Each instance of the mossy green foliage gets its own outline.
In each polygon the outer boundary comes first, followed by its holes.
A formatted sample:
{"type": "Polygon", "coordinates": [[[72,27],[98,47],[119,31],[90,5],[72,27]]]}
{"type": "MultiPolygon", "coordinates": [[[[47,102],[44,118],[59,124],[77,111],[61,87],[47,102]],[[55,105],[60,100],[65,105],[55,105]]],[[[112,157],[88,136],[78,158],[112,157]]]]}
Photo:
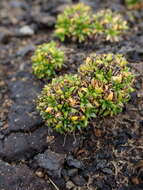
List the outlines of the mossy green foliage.
{"type": "Polygon", "coordinates": [[[87,126],[90,119],[99,116],[113,115],[121,112],[124,104],[126,102],[129,100],[129,93],[133,91],[132,86],[133,81],[134,77],[127,66],[127,61],[122,55],[118,54],[117,55],[111,54],[104,54],[100,55],[92,54],[86,59],[86,62],[79,67],[78,75],[71,75],[73,74],[63,76],[53,79],[51,83],[45,86],[41,94],[38,99],[38,103],[37,108],[40,112],[41,115],[46,122],[47,126],[51,126],[57,131],[61,133],[69,133],[74,131],[77,129],[81,129],[87,126]]]}
{"type": "Polygon", "coordinates": [[[126,31],[128,28],[127,23],[123,18],[121,14],[114,12],[109,9],[105,9],[107,10],[102,10],[97,12],[93,17],[93,33],[98,36],[99,34],[105,40],[113,42],[115,41],[119,41],[122,37],[122,36],[126,31]]]}
{"type": "Polygon", "coordinates": [[[94,15],[89,6],[82,4],[84,3],[80,3],[66,8],[63,13],[58,16],[57,21],[55,35],[62,41],[63,41],[67,38],[68,38],[72,41],[84,42],[88,40],[89,39],[97,39],[99,35],[100,36],[105,40],[110,41],[119,41],[128,28],[127,23],[120,14],[112,11],[108,9],[98,11],[94,15]]]}
{"type": "Polygon", "coordinates": [[[43,78],[49,78],[55,75],[57,71],[61,69],[64,63],[64,52],[60,50],[57,46],[57,44],[53,41],[49,42],[51,43],[45,43],[37,47],[37,48],[33,56],[32,55],[32,59],[33,65],[32,66],[34,74],[40,79],[43,78]]]}
{"type": "Polygon", "coordinates": [[[80,78],[76,75],[67,75],[57,78],[53,79],[51,84],[46,85],[43,90],[41,95],[38,100],[38,107],[37,107],[41,114],[43,118],[46,122],[47,126],[53,126],[53,128],[57,131],[61,133],[69,132],[73,132],[76,129],[80,129],[86,126],[87,126],[87,122],[86,111],[88,108],[88,102],[83,99],[86,99],[82,96],[78,94],[81,83],[80,78]],[[85,108],[86,106],[86,110],[84,110],[85,108]]]}
{"type": "Polygon", "coordinates": [[[81,42],[86,40],[88,36],[90,36],[92,32],[91,21],[91,14],[90,7],[82,3],[78,3],[80,4],[70,6],[65,9],[63,13],[58,16],[57,20],[56,29],[55,33],[57,37],[59,37],[61,41],[64,41],[66,37],[67,37],[73,41],[77,41],[81,42]]]}
{"type": "Polygon", "coordinates": [[[129,95],[133,90],[132,86],[134,75],[130,72],[128,67],[127,66],[127,60],[120,54],[104,54],[100,55],[92,54],[86,59],[86,63],[80,66],[79,71],[80,77],[81,75],[81,80],[84,80],[85,86],[86,87],[87,86],[89,90],[89,98],[91,98],[91,103],[92,105],[97,107],[97,111],[96,114],[104,116],[109,115],[113,115],[118,113],[121,112],[124,104],[126,102],[129,100],[129,95]]]}
{"type": "Polygon", "coordinates": [[[141,2],[143,2],[142,0],[125,0],[125,3],[129,6],[131,6],[141,2]]]}

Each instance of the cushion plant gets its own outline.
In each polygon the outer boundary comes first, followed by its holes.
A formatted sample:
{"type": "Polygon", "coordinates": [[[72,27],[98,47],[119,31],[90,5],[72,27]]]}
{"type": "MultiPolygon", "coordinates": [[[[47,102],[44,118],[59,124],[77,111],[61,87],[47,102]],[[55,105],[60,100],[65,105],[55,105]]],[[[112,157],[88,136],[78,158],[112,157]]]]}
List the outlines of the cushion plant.
{"type": "Polygon", "coordinates": [[[96,37],[96,35],[98,36],[100,35],[104,40],[111,41],[111,42],[118,41],[122,38],[122,36],[126,31],[128,28],[127,22],[124,20],[121,14],[114,12],[113,11],[109,9],[104,9],[106,10],[101,10],[94,14],[93,19],[93,32],[96,37]]]}
{"type": "Polygon", "coordinates": [[[33,64],[32,66],[34,74],[40,79],[43,78],[49,78],[55,75],[57,71],[61,69],[64,63],[64,52],[59,49],[57,45],[54,41],[49,42],[51,43],[45,43],[41,45],[39,45],[35,51],[34,56],[33,54],[32,59],[33,64]]]}
{"type": "Polygon", "coordinates": [[[100,55],[92,54],[86,59],[85,63],[80,66],[77,75],[72,75],[72,74],[61,76],[52,80],[52,82],[44,87],[41,94],[38,99],[37,108],[45,121],[47,126],[51,126],[57,131],[61,133],[72,132],[77,129],[81,129],[87,126],[89,121],[92,118],[99,116],[113,115],[118,113],[122,111],[123,106],[129,99],[129,95],[133,90],[132,85],[134,77],[127,66],[127,61],[122,55],[118,54],[117,55],[111,54],[104,54],[100,55]]]}
{"type": "Polygon", "coordinates": [[[127,23],[123,18],[121,14],[114,12],[110,9],[100,10],[95,13],[91,11],[90,7],[82,3],[80,3],[75,5],[66,7],[64,11],[64,12],[59,15],[57,19],[55,35],[62,41],[63,41],[68,38],[72,41],[84,42],[88,40],[89,39],[98,39],[98,36],[101,36],[102,39],[105,40],[113,42],[114,41],[119,41],[125,33],[128,28],[127,23]]]}
{"type": "Polygon", "coordinates": [[[97,108],[96,114],[105,116],[106,115],[113,115],[118,113],[121,112],[124,104],[126,102],[129,100],[129,95],[133,90],[132,86],[134,75],[129,71],[129,67],[127,67],[127,60],[120,54],[102,54],[98,55],[94,54],[91,54],[86,60],[85,64],[82,64],[79,68],[79,74],[81,78],[81,81],[83,81],[83,86],[88,87],[88,96],[91,101],[91,104],[97,108]]]}
{"type": "Polygon", "coordinates": [[[67,37],[73,41],[75,41],[82,42],[86,40],[88,36],[89,36],[92,34],[91,17],[91,11],[89,6],[82,4],[84,3],[80,3],[75,5],[69,6],[67,7],[62,14],[58,15],[55,33],[57,37],[59,37],[61,41],[64,41],[66,37],[67,37]]]}
{"type": "Polygon", "coordinates": [[[38,99],[38,105],[37,107],[46,123],[49,126],[53,126],[53,128],[57,131],[61,133],[74,131],[75,129],[79,129],[88,125],[87,124],[88,117],[86,117],[86,111],[82,109],[86,106],[86,110],[88,109],[88,102],[84,102],[84,100],[79,93],[80,83],[81,83],[80,78],[76,75],[69,75],[61,76],[61,77],[53,79],[51,84],[46,85],[38,99]]]}

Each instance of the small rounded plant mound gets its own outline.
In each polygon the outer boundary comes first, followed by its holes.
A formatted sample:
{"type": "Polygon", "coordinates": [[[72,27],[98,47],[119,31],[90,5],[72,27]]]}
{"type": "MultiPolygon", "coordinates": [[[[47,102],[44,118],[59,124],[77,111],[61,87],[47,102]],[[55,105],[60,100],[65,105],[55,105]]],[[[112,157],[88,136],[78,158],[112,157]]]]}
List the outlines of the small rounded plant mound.
{"type": "Polygon", "coordinates": [[[101,36],[103,40],[105,40],[113,42],[115,41],[119,41],[125,33],[128,28],[127,22],[124,19],[121,14],[114,12],[113,11],[109,9],[101,10],[94,14],[93,13],[90,8],[90,7],[82,3],[80,3],[66,8],[63,13],[58,16],[57,21],[55,35],[62,41],[63,41],[67,38],[71,40],[72,41],[84,42],[88,40],[89,39],[97,39],[99,35],[100,36],[101,36]]]}
{"type": "Polygon", "coordinates": [[[81,89],[81,81],[78,75],[73,75],[69,74],[71,75],[65,75],[58,78],[53,79],[51,84],[46,85],[38,99],[38,104],[37,109],[39,110],[42,117],[46,122],[47,126],[51,126],[57,131],[61,133],[69,132],[69,133],[87,126],[88,120],[91,110],[93,111],[94,109],[86,97],[86,95],[84,98],[85,89],[81,89]]]}
{"type": "Polygon", "coordinates": [[[66,37],[74,41],[82,42],[86,40],[88,36],[90,36],[92,32],[91,20],[91,16],[90,7],[82,3],[78,3],[78,4],[71,6],[67,7],[64,11],[63,13],[58,16],[57,21],[55,35],[62,41],[64,41],[66,37]]]}
{"type": "Polygon", "coordinates": [[[104,9],[106,10],[101,10],[96,13],[93,17],[93,22],[92,20],[93,26],[93,31],[94,35],[101,35],[104,40],[111,41],[111,42],[118,41],[122,38],[122,36],[126,31],[128,28],[127,21],[123,19],[122,15],[118,13],[114,12],[113,11],[109,9],[104,9]]]}
{"type": "Polygon", "coordinates": [[[129,100],[129,95],[133,90],[132,86],[133,82],[134,76],[129,70],[127,66],[127,60],[120,54],[102,54],[100,55],[92,54],[86,59],[86,63],[81,65],[79,69],[79,75],[81,76],[81,80],[83,84],[83,87],[88,88],[88,98],[90,99],[92,106],[95,106],[97,111],[96,110],[96,115],[103,115],[101,116],[111,115],[111,116],[120,112],[121,112],[124,104],[126,102],[129,100]]]}
{"type": "Polygon", "coordinates": [[[41,94],[38,99],[37,105],[37,109],[39,110],[42,117],[45,121],[47,126],[50,126],[57,131],[61,133],[73,132],[77,129],[81,129],[87,126],[90,119],[99,116],[113,115],[118,113],[122,111],[123,104],[129,100],[129,93],[132,92],[132,85],[134,77],[127,66],[127,61],[122,55],[118,54],[117,55],[111,54],[104,54],[100,55],[92,54],[86,59],[86,62],[79,67],[78,75],[72,75],[72,74],[61,76],[52,80],[52,82],[44,87],[41,94]]]}
{"type": "Polygon", "coordinates": [[[64,52],[60,50],[57,46],[57,44],[53,41],[49,42],[51,43],[45,43],[37,47],[37,48],[33,56],[32,55],[32,59],[33,65],[32,66],[34,74],[40,79],[43,78],[54,76],[56,73],[56,71],[60,70],[62,67],[64,63],[64,52]]]}

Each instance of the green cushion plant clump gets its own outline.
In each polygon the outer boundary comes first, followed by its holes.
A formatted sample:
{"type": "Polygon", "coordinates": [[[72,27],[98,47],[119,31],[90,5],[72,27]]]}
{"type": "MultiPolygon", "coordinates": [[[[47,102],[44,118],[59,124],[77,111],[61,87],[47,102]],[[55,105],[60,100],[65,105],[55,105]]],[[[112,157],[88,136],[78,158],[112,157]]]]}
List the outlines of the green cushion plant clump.
{"type": "Polygon", "coordinates": [[[80,4],[73,5],[66,8],[62,14],[58,15],[55,34],[62,41],[64,41],[66,37],[67,37],[73,41],[77,41],[81,42],[86,40],[92,33],[91,18],[91,10],[89,6],[82,4],[84,3],[78,3],[80,4]]]}
{"type": "Polygon", "coordinates": [[[109,9],[105,9],[107,10],[101,10],[96,13],[93,17],[93,33],[98,36],[100,35],[104,40],[110,41],[112,42],[121,40],[122,36],[126,31],[128,28],[127,21],[124,20],[121,14],[114,12],[109,9]]]}
{"type": "Polygon", "coordinates": [[[117,55],[111,54],[103,54],[101,55],[91,54],[86,60],[79,68],[77,75],[65,75],[58,78],[53,79],[51,83],[45,86],[41,94],[38,99],[37,108],[48,126],[52,126],[55,130],[61,133],[72,132],[77,129],[81,129],[87,126],[89,121],[93,118],[100,116],[113,115],[121,112],[123,107],[124,103],[128,101],[130,96],[129,95],[133,90],[132,86],[134,77],[127,66],[127,61],[122,55],[118,54],[117,55]]]}
{"type": "Polygon", "coordinates": [[[64,52],[59,49],[57,45],[54,41],[49,42],[51,43],[45,43],[41,45],[39,45],[35,51],[34,56],[33,54],[32,59],[33,64],[32,66],[34,74],[40,79],[45,78],[49,78],[56,75],[56,71],[59,71],[62,67],[64,63],[64,52]]]}
{"type": "Polygon", "coordinates": [[[73,132],[74,130],[83,128],[83,127],[87,126],[88,118],[87,116],[86,116],[91,108],[88,105],[88,101],[85,96],[84,98],[80,89],[81,85],[81,81],[79,77],[77,75],[73,75],[69,74],[71,75],[65,75],[58,78],[53,79],[51,84],[46,85],[43,90],[41,95],[39,96],[37,109],[39,110],[43,118],[46,122],[47,126],[53,126],[53,128],[57,131],[61,133],[69,132],[73,132]]]}
{"type": "Polygon", "coordinates": [[[104,10],[100,10],[94,14],[91,10],[89,6],[82,4],[84,3],[80,3],[75,5],[65,8],[64,12],[59,15],[57,19],[55,35],[62,41],[63,41],[68,38],[72,41],[83,42],[87,41],[89,39],[98,39],[98,36],[100,36],[105,40],[113,42],[114,41],[119,41],[125,33],[128,28],[127,23],[123,18],[121,14],[114,12],[113,11],[109,9],[104,10]]]}
{"type": "Polygon", "coordinates": [[[129,71],[129,67],[127,67],[127,60],[120,54],[102,54],[98,55],[94,54],[91,54],[86,60],[85,64],[82,64],[79,68],[79,73],[81,77],[81,80],[84,80],[85,86],[86,87],[87,85],[89,92],[88,98],[91,99],[91,104],[97,108],[97,110],[96,114],[104,116],[109,115],[113,115],[118,113],[121,112],[123,107],[124,103],[128,101],[130,96],[129,95],[133,90],[132,86],[134,75],[129,71]]]}

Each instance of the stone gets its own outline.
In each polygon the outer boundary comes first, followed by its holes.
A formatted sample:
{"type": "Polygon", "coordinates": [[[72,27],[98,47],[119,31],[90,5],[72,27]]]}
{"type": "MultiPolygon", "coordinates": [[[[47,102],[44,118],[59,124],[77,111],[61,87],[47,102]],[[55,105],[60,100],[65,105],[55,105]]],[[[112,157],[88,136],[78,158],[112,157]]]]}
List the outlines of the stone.
{"type": "Polygon", "coordinates": [[[51,27],[53,27],[54,26],[56,22],[56,18],[53,16],[49,15],[46,13],[39,13],[41,14],[36,15],[38,14],[34,15],[33,14],[33,18],[34,20],[40,28],[51,27]]]}
{"type": "Polygon", "coordinates": [[[40,190],[52,190],[52,189],[49,184],[47,184],[44,180],[37,177],[27,166],[22,164],[18,165],[11,165],[5,162],[1,161],[0,162],[0,189],[3,190],[40,190]]]}
{"type": "Polygon", "coordinates": [[[43,0],[42,7],[41,8],[43,12],[46,12],[55,13],[55,9],[59,6],[64,4],[68,5],[67,4],[71,3],[71,0],[45,0],[44,2],[43,0]]]}
{"type": "Polygon", "coordinates": [[[75,186],[72,181],[68,181],[66,184],[66,188],[69,189],[75,188],[73,187],[75,186]]]}
{"type": "Polygon", "coordinates": [[[44,173],[42,171],[38,171],[38,169],[35,173],[38,177],[43,178],[44,177],[44,173]]]}
{"type": "Polygon", "coordinates": [[[3,27],[0,27],[0,43],[6,44],[9,43],[10,39],[13,37],[13,33],[9,30],[3,27]]]}
{"type": "Polygon", "coordinates": [[[49,150],[45,151],[44,153],[36,155],[34,158],[34,160],[37,164],[39,168],[40,167],[46,170],[49,175],[53,177],[61,177],[61,171],[64,163],[65,157],[65,155],[64,154],[60,154],[53,152],[49,150]]]}
{"type": "Polygon", "coordinates": [[[4,126],[3,125],[3,122],[1,120],[0,122],[0,127],[4,126]]]}
{"type": "Polygon", "coordinates": [[[54,183],[56,184],[59,189],[65,189],[65,180],[61,177],[57,177],[53,178],[54,183]]]}
{"type": "Polygon", "coordinates": [[[24,26],[19,29],[19,34],[23,36],[32,36],[34,33],[33,29],[29,26],[27,25],[24,26]]]}
{"type": "Polygon", "coordinates": [[[76,176],[72,178],[73,183],[76,185],[80,186],[84,186],[86,182],[86,180],[82,177],[83,176],[77,175],[76,176]]]}
{"type": "Polygon", "coordinates": [[[14,102],[10,109],[8,117],[8,122],[9,128],[6,130],[11,131],[16,131],[20,130],[27,131],[35,129],[39,126],[43,124],[42,118],[40,116],[36,109],[36,104],[35,102],[37,97],[40,93],[42,88],[42,84],[40,81],[36,81],[33,75],[27,72],[23,71],[20,72],[13,76],[12,80],[13,81],[9,83],[9,87],[11,92],[11,98],[12,98],[14,102]]]}
{"type": "Polygon", "coordinates": [[[23,57],[29,53],[34,51],[35,50],[35,46],[31,44],[32,45],[28,45],[24,47],[19,50],[18,49],[17,56],[19,56],[23,57]]]}
{"type": "Polygon", "coordinates": [[[80,169],[84,168],[83,167],[83,163],[82,162],[78,160],[73,158],[72,156],[68,156],[67,158],[67,162],[68,166],[73,167],[80,169]]]}
{"type": "Polygon", "coordinates": [[[142,190],[143,188],[143,183],[141,184],[135,185],[131,185],[127,187],[125,186],[118,189],[119,190],[142,190]]]}
{"type": "Polygon", "coordinates": [[[68,172],[68,176],[71,177],[72,177],[78,173],[78,169],[74,168],[75,169],[69,169],[68,172]]]}
{"type": "Polygon", "coordinates": [[[35,155],[38,152],[44,151],[47,147],[48,145],[46,141],[46,137],[48,134],[47,128],[46,127],[44,128],[42,127],[30,134],[22,133],[12,133],[6,137],[3,141],[2,148],[0,145],[0,157],[10,162],[15,161],[17,161],[29,159],[35,155]]]}
{"type": "Polygon", "coordinates": [[[11,1],[10,4],[12,8],[21,8],[26,10],[30,8],[29,7],[27,3],[25,2],[15,1],[11,1]]]}
{"type": "Polygon", "coordinates": [[[31,102],[33,103],[38,94],[41,92],[42,87],[42,83],[40,81],[36,81],[34,75],[30,73],[25,71],[20,71],[22,72],[19,72],[15,75],[12,76],[12,80],[13,81],[9,82],[9,86],[11,93],[11,97],[14,101],[18,103],[23,102],[31,102]]]}
{"type": "Polygon", "coordinates": [[[42,118],[41,118],[36,110],[36,105],[31,104],[27,102],[27,104],[25,103],[24,105],[23,103],[19,104],[13,104],[10,110],[9,115],[8,122],[9,126],[8,130],[12,131],[16,131],[20,130],[27,131],[36,129],[37,127],[42,125],[43,123],[42,118]]]}
{"type": "Polygon", "coordinates": [[[103,172],[106,174],[113,175],[115,173],[109,168],[103,168],[102,171],[103,172]]]}
{"type": "Polygon", "coordinates": [[[96,164],[96,170],[100,170],[106,167],[107,165],[107,161],[105,160],[98,160],[96,164]]]}

